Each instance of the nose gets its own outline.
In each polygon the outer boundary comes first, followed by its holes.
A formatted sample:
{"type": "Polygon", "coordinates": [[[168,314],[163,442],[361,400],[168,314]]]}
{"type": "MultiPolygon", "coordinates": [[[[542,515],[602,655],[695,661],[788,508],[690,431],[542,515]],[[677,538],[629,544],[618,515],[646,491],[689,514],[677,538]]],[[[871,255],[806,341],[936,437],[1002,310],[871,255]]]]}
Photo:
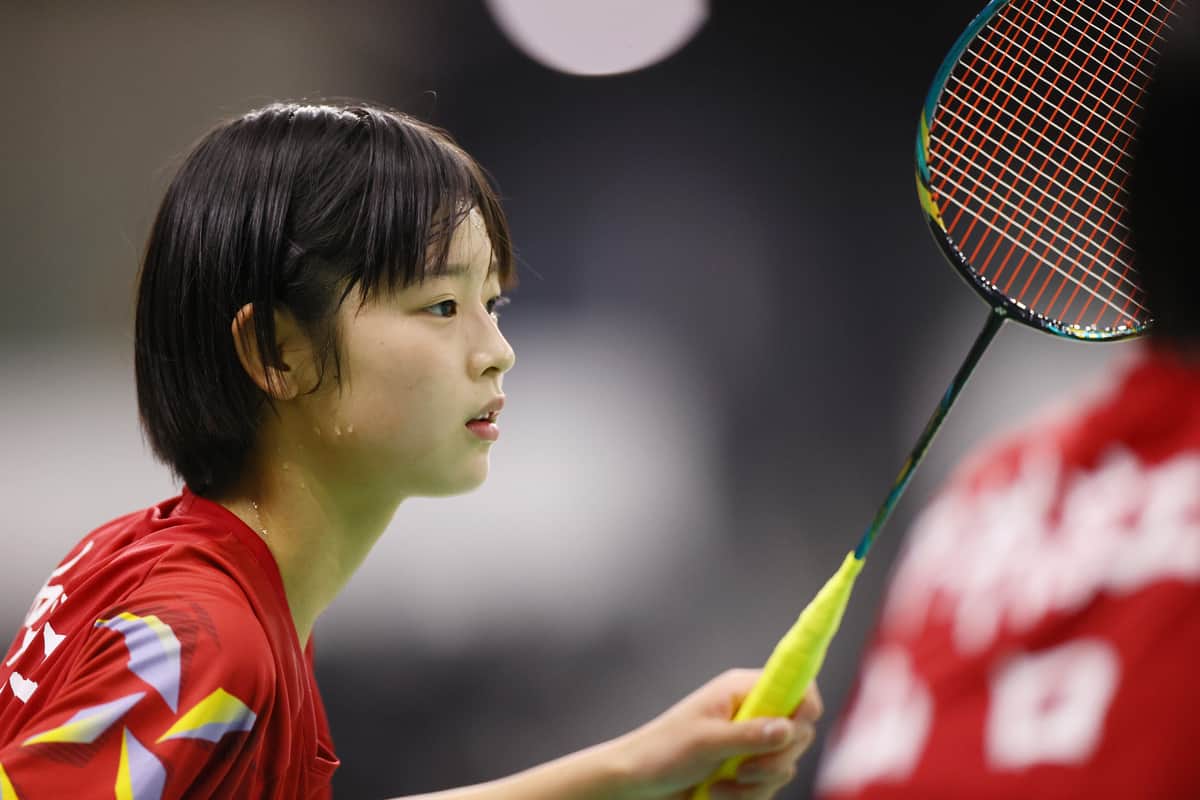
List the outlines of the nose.
{"type": "Polygon", "coordinates": [[[515,353],[510,344],[500,331],[494,319],[489,316],[481,327],[480,335],[470,357],[470,367],[473,375],[482,376],[492,373],[502,375],[511,369],[515,363],[515,353]]]}

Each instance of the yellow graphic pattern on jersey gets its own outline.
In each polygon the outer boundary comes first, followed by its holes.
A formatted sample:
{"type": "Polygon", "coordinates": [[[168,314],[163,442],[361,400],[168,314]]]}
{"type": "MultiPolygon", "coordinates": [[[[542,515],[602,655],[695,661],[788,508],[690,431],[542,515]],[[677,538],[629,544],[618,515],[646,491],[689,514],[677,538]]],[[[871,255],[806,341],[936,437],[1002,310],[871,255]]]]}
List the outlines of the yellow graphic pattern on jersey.
{"type": "Polygon", "coordinates": [[[107,703],[82,709],[61,725],[30,737],[23,742],[22,746],[45,743],[92,743],[118,720],[144,696],[146,692],[138,692],[107,703]]]}
{"type": "Polygon", "coordinates": [[[2,765],[0,765],[0,800],[18,800],[17,794],[2,765]]]}
{"type": "MultiPolygon", "coordinates": [[[[128,756],[128,737],[123,734],[122,744],[115,787],[115,800],[132,800],[134,796],[128,756]]],[[[125,735],[128,732],[126,728],[125,735]]]]}
{"type": "Polygon", "coordinates": [[[244,703],[220,687],[179,719],[157,742],[180,738],[196,738],[215,742],[227,733],[237,731],[249,731],[256,720],[256,714],[244,703]]]}

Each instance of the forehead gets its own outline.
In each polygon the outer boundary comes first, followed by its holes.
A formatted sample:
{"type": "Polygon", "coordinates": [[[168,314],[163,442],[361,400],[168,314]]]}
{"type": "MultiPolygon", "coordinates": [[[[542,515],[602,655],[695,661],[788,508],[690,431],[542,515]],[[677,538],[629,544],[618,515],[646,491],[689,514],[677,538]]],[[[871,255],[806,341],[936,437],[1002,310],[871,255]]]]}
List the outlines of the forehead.
{"type": "Polygon", "coordinates": [[[451,238],[447,255],[445,269],[430,273],[430,277],[458,277],[468,274],[491,277],[497,274],[497,266],[492,246],[483,218],[478,209],[472,209],[458,224],[451,238]]]}

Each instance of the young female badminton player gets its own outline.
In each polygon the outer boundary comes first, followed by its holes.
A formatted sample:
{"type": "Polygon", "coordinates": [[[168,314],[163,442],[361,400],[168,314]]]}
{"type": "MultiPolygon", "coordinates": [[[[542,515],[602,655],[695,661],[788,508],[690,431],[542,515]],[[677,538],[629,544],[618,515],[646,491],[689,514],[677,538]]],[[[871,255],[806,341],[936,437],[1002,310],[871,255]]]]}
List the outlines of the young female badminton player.
{"type": "Polygon", "coordinates": [[[1129,176],[1129,220],[1137,266],[1155,322],[1149,340],[1130,356],[1105,396],[1088,400],[1064,387],[1042,387],[1072,400],[1064,410],[991,445],[965,465],[917,522],[893,579],[879,629],[866,657],[855,698],[820,768],[820,794],[833,798],[1199,797],[1200,686],[1195,679],[1200,642],[1200,243],[1195,234],[1200,211],[1200,32],[1195,14],[1171,16],[1172,34],[1145,96],[1129,176]]]}
{"type": "MultiPolygon", "coordinates": [[[[45,582],[0,669],[0,800],[60,798],[328,798],[336,759],[311,665],[313,623],[358,567],[405,497],[456,494],[483,482],[503,405],[502,379],[515,360],[494,312],[514,277],[506,220],[480,168],[441,131],[397,113],[365,105],[271,105],[219,126],[197,145],[169,187],[150,235],[139,285],[135,343],[138,398],[145,433],[155,452],[184,483],[181,495],[112,521],[84,537],[45,582]]],[[[740,669],[722,675],[630,734],[503,780],[436,795],[447,800],[614,798],[683,798],[729,756],[751,754],[734,781],[714,787],[714,797],[769,798],[784,784],[812,737],[820,701],[813,693],[793,719],[729,721],[758,672],[740,669]]]]}

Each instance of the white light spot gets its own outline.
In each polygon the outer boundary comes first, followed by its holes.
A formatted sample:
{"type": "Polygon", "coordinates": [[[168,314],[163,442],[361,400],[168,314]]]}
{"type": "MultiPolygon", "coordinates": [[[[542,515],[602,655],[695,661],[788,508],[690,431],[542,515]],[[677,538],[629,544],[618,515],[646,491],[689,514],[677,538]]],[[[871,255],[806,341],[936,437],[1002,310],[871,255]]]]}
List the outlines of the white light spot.
{"type": "Polygon", "coordinates": [[[708,19],[708,0],[657,0],[651,3],[633,0],[487,0],[487,5],[501,30],[529,57],[548,67],[570,74],[587,75],[608,75],[642,69],[663,60],[684,46],[708,19]]]}

